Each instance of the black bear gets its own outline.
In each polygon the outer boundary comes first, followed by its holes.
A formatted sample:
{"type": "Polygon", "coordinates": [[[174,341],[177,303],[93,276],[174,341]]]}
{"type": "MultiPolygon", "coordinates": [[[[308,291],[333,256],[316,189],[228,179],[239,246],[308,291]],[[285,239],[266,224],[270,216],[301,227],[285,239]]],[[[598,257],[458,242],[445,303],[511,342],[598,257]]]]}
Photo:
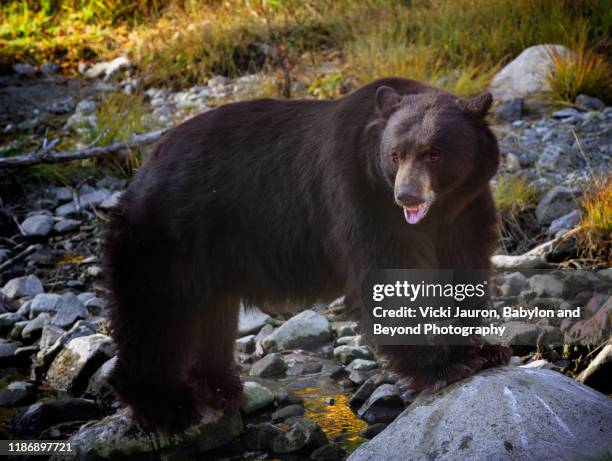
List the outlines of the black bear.
{"type": "MultiPolygon", "coordinates": [[[[105,242],[105,267],[110,295],[111,330],[118,349],[118,361],[108,380],[143,425],[175,431],[197,421],[206,407],[229,408],[238,406],[243,392],[233,355],[239,304],[264,306],[303,305],[333,299],[344,293],[349,306],[359,312],[361,284],[367,271],[374,268],[487,268],[497,241],[497,217],[489,185],[499,163],[498,145],[484,118],[492,102],[489,93],[466,100],[413,80],[390,77],[373,82],[336,101],[263,99],[226,105],[188,120],[163,137],[124,193],[110,223],[105,242]]],[[[483,344],[466,346],[379,347],[396,371],[411,379],[416,388],[437,387],[472,374],[482,368],[507,363],[509,349],[483,344]]]]}

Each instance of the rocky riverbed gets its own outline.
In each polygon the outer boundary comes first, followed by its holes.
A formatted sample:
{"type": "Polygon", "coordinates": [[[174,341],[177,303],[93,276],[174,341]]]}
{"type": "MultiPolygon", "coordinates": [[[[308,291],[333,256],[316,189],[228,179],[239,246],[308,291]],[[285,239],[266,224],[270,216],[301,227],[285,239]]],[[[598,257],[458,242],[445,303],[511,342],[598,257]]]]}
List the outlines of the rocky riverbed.
{"type": "MultiPolygon", "coordinates": [[[[609,175],[612,162],[612,108],[584,96],[573,108],[528,111],[520,94],[497,105],[495,129],[504,159],[495,183],[508,176],[523,178],[540,192],[530,223],[529,238],[507,234],[493,264],[508,271],[501,276],[500,295],[507,301],[546,298],[558,303],[570,300],[587,306],[584,319],[571,325],[538,321],[515,328],[515,355],[509,368],[489,372],[449,388],[437,396],[420,395],[386,368],[386,364],[363,339],[356,323],[345,317],[342,297],[329,305],[316,305],[294,316],[270,316],[257,310],[242,312],[235,354],[244,381],[245,403],[238,414],[208,414],[200,425],[175,438],[142,432],[121,408],[103,378],[113,364],[115,352],[110,334],[100,263],[100,244],[108,214],[127,185],[127,179],[91,170],[72,175],[67,183],[39,182],[17,186],[6,176],[0,209],[0,431],[2,438],[70,439],[79,450],[81,459],[140,457],[147,460],[160,454],[196,459],[287,460],[341,460],[358,447],[350,459],[406,459],[414,441],[422,459],[528,459],[525,444],[552,444],[559,456],[598,456],[610,447],[610,400],[603,395],[612,392],[607,374],[612,356],[611,345],[606,346],[612,313],[612,268],[600,266],[567,272],[553,271],[579,244],[572,240],[561,245],[546,243],[570,233],[579,223],[581,198],[596,175],[609,175]],[[480,421],[486,415],[487,427],[500,426],[496,434],[459,430],[465,422],[480,421]],[[492,402],[505,398],[503,407],[484,408],[474,396],[485,392],[492,402]],[[548,269],[545,274],[522,274],[523,269],[548,269]],[[542,421],[548,421],[555,430],[541,429],[542,421]],[[478,452],[475,447],[490,447],[489,452],[478,452]],[[494,447],[478,442],[485,437],[494,447]]],[[[129,63],[121,62],[107,65],[89,80],[68,80],[47,71],[3,76],[1,128],[8,141],[0,147],[0,156],[27,140],[42,138],[50,129],[69,134],[83,145],[82,135],[97,126],[96,106],[108,91],[140,92],[137,76],[129,73],[129,63]]],[[[238,79],[212,78],[208,83],[180,91],[154,87],[143,91],[147,107],[146,122],[149,129],[170,127],[183,118],[251,93],[266,76],[249,74],[238,79]]]]}

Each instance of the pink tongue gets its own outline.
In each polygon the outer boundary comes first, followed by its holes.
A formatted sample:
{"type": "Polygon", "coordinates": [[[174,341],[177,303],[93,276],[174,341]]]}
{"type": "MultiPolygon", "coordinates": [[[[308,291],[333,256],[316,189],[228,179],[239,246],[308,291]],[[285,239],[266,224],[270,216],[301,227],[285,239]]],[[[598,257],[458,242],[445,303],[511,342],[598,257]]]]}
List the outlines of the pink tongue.
{"type": "Polygon", "coordinates": [[[415,210],[415,211],[405,208],[404,209],[404,213],[406,221],[410,224],[415,224],[419,222],[422,218],[426,207],[422,206],[415,210]]]}

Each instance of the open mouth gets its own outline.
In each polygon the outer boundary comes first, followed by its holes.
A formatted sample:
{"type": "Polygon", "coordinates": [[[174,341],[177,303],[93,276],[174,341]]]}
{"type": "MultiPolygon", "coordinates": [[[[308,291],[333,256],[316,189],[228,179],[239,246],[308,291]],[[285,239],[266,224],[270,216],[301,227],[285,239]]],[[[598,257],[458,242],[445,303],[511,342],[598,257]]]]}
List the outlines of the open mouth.
{"type": "Polygon", "coordinates": [[[405,206],[403,207],[405,219],[406,219],[407,223],[412,224],[416,224],[423,219],[427,212],[429,207],[429,202],[424,202],[414,206],[405,206]]]}

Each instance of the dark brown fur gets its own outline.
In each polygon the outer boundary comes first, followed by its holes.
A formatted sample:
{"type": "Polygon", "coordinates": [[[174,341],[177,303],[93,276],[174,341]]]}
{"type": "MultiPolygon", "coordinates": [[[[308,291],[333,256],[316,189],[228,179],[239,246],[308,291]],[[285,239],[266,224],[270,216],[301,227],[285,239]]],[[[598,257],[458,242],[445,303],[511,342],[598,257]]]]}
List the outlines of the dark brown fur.
{"type": "MultiPolygon", "coordinates": [[[[496,214],[488,184],[498,165],[497,143],[482,118],[491,100],[464,101],[414,81],[392,78],[372,83],[337,101],[285,101],[263,100],[231,104],[203,114],[183,123],[164,137],[122,197],[106,237],[105,260],[111,299],[112,333],[118,348],[118,361],[110,380],[122,401],[132,407],[134,413],[146,426],[178,429],[197,420],[206,406],[218,408],[236,407],[240,403],[242,387],[234,365],[233,352],[239,303],[269,307],[291,303],[303,305],[347,294],[347,302],[358,311],[362,278],[372,268],[486,268],[496,243],[496,214]],[[422,121],[420,147],[433,145],[454,155],[437,166],[427,166],[435,201],[426,217],[416,225],[408,225],[394,200],[393,169],[389,167],[381,142],[387,122],[394,113],[408,106],[400,131],[422,121]],[[376,91],[385,84],[403,97],[393,98],[376,91]]],[[[507,360],[507,350],[476,345],[460,347],[382,347],[394,367],[421,387],[438,386],[507,360]]]]}

